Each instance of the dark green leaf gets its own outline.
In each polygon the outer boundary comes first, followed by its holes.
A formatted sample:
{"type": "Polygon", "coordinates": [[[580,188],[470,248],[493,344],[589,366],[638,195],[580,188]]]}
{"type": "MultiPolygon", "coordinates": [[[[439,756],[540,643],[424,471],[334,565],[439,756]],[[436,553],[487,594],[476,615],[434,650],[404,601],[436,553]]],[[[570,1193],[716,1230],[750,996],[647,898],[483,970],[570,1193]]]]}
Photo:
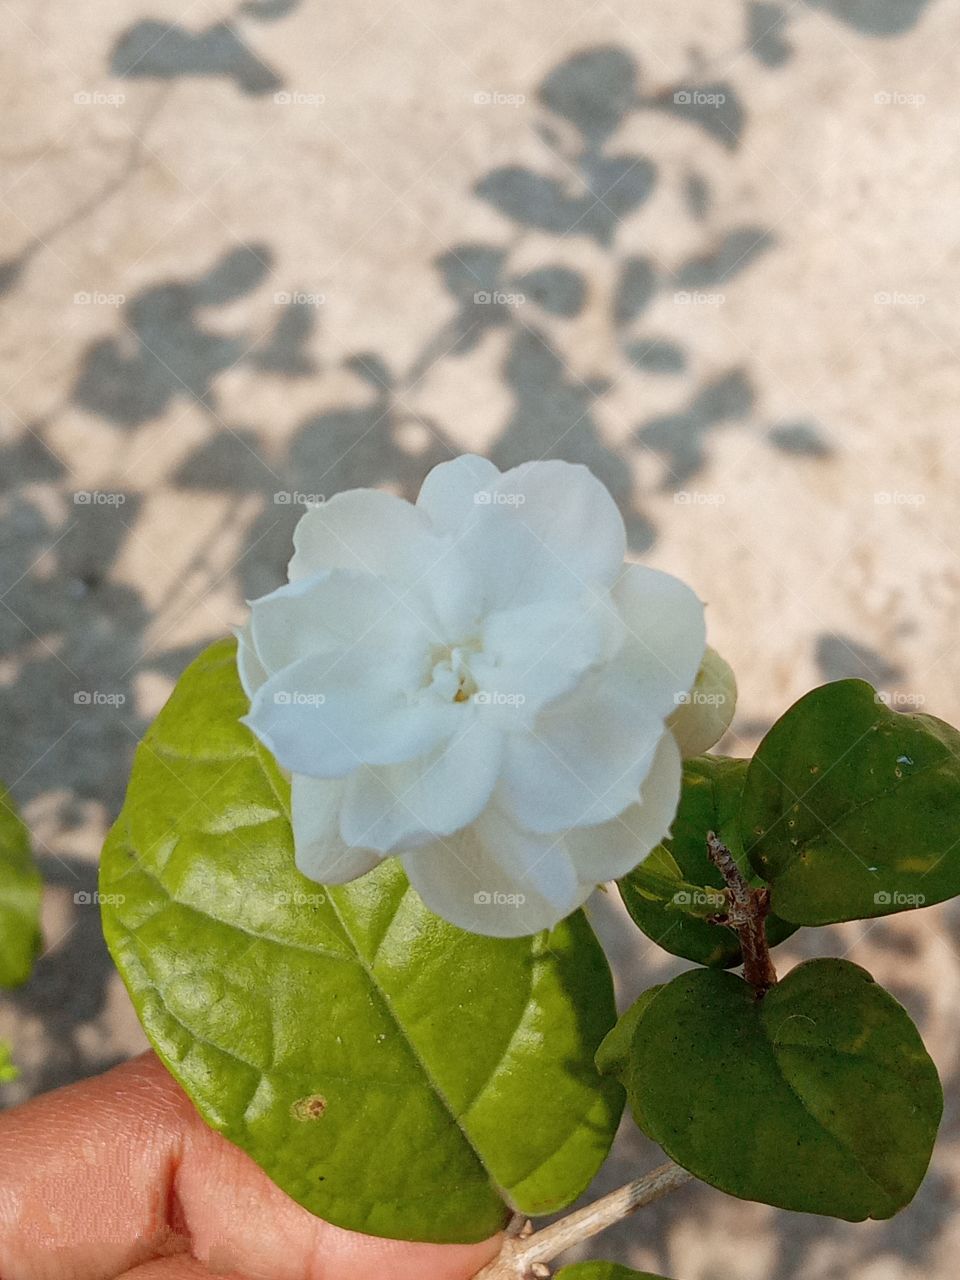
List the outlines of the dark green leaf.
{"type": "Polygon", "coordinates": [[[213,646],[190,667],[138,751],[126,804],[103,853],[102,880],[105,936],[155,1049],[209,1123],[250,1154],[287,1193],[316,1214],[346,1228],[413,1240],[479,1240],[502,1226],[511,1207],[534,1216],[562,1208],[585,1188],[607,1153],[622,1105],[622,1090],[596,1073],[593,1055],[615,1018],[610,974],[602,950],[580,912],[549,934],[502,941],[461,932],[427,912],[394,859],[353,884],[328,889],[302,878],[294,869],[287,786],[274,762],[237,718],[247,709],[236,675],[233,643],[213,646]]]}
{"type": "Polygon", "coordinates": [[[618,1021],[605,1038],[598,1049],[595,1060],[598,1071],[603,1075],[612,1075],[622,1080],[628,1068],[634,1033],[640,1018],[652,999],[662,988],[662,983],[646,989],[618,1021]]]}
{"type": "Polygon", "coordinates": [[[853,1220],[889,1217],[912,1199],[925,1173],[942,1111],[942,1094],[936,1070],[904,1009],[860,967],[835,958],[802,963],[760,1001],[746,983],[729,973],[698,968],[677,978],[653,996],[635,1026],[627,1078],[628,1095],[637,1122],[672,1158],[701,1179],[733,1195],[786,1208],[853,1220]]]}
{"type": "Polygon", "coordinates": [[[27,981],[40,947],[39,915],[42,892],[41,877],[31,857],[29,835],[8,794],[0,787],[0,987],[13,987],[27,981]]]}
{"type": "Polygon", "coordinates": [[[892,712],[866,682],[845,679],[814,690],[792,706],[765,736],[749,768],[742,799],[741,826],[754,869],[772,884],[774,910],[786,920],[812,925],[878,916],[943,901],[960,893],[960,733],[933,716],[892,712]]]}
{"type": "MultiPolygon", "coordinates": [[[[727,845],[743,871],[749,868],[739,836],[737,817],[748,761],[716,756],[704,756],[686,760],[680,804],[669,838],[634,871],[618,882],[626,907],[639,928],[667,951],[707,966],[730,967],[742,962],[736,933],[725,927],[711,924],[704,918],[723,910],[723,878],[707,856],[706,833],[713,829],[727,845]],[[666,881],[660,894],[653,894],[650,872],[662,874],[666,881]],[[665,857],[676,867],[676,879],[671,890],[665,857]]],[[[796,927],[771,914],[766,923],[768,941],[774,946],[794,932],[796,927]]]]}

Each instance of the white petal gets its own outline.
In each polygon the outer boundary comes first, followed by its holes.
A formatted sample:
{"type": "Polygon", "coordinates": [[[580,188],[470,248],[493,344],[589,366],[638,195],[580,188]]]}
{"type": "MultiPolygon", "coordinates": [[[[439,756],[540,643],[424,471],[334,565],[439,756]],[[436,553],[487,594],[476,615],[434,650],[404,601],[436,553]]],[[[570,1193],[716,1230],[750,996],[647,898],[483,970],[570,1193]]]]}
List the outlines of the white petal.
{"type": "Polygon", "coordinates": [[[507,744],[503,776],[497,790],[497,800],[525,829],[542,832],[599,823],[610,819],[635,802],[641,783],[651,769],[658,744],[665,731],[662,719],[648,708],[645,688],[628,667],[616,660],[602,670],[587,675],[573,692],[542,712],[530,733],[511,736],[507,744]]]}
{"type": "Polygon", "coordinates": [[[589,583],[612,584],[621,570],[626,548],[626,537],[622,518],[609,492],[586,467],[555,461],[532,461],[501,475],[495,465],[479,455],[466,455],[435,467],[426,478],[417,503],[430,517],[434,527],[462,537],[467,526],[491,511],[510,516],[510,523],[524,526],[533,538],[516,546],[540,547],[544,565],[551,559],[582,589],[589,583]]]}
{"type": "Polygon", "coordinates": [[[703,604],[688,586],[673,576],[644,566],[630,565],[625,570],[612,593],[628,631],[625,646],[638,679],[645,680],[649,707],[665,717],[675,709],[679,697],[691,688],[704,655],[706,636],[703,604]]]}
{"type": "Polygon", "coordinates": [[[623,520],[607,488],[584,466],[550,460],[528,462],[504,474],[496,486],[498,494],[515,496],[521,500],[515,508],[518,518],[547,550],[585,585],[591,582],[611,585],[620,573],[626,552],[626,535],[623,520]]]}
{"type": "Polygon", "coordinates": [[[427,565],[441,553],[443,547],[433,535],[427,518],[411,504],[393,494],[373,489],[356,489],[339,493],[323,504],[308,509],[298,523],[294,535],[295,552],[289,567],[290,582],[330,569],[345,569],[387,577],[406,582],[416,581],[427,565]]]}
{"type": "Polygon", "coordinates": [[[294,836],[296,864],[299,871],[310,879],[320,883],[337,884],[345,883],[366,873],[379,863],[381,856],[369,849],[348,847],[339,836],[339,815],[345,788],[344,782],[310,778],[294,774],[291,780],[291,820],[294,836]]]}
{"type": "Polygon", "coordinates": [[[423,620],[423,615],[386,582],[373,576],[349,571],[329,571],[293,582],[251,604],[250,634],[259,659],[270,676],[310,655],[333,654],[359,644],[371,657],[371,665],[378,665],[377,650],[387,654],[417,646],[425,654],[438,637],[423,620]]]}
{"type": "Polygon", "coordinates": [[[568,836],[568,844],[579,878],[592,886],[624,875],[640,863],[669,833],[679,802],[682,779],[682,763],[679,751],[671,734],[665,732],[658,746],[652,767],[643,783],[639,800],[610,822],[594,827],[572,830],[568,836]]]}
{"type": "Polygon", "coordinates": [[[457,708],[467,724],[431,754],[403,764],[360,769],[348,779],[341,817],[341,835],[347,843],[367,846],[386,853],[422,845],[452,834],[471,823],[487,805],[499,772],[502,749],[502,734],[479,719],[468,705],[457,708]]]}
{"type": "Polygon", "coordinates": [[[571,599],[581,597],[589,587],[576,570],[558,558],[531,529],[518,518],[516,508],[504,506],[479,507],[476,515],[466,517],[456,543],[457,553],[469,574],[481,616],[497,610],[513,608],[548,599],[571,599]]]}
{"type": "Polygon", "coordinates": [[[240,682],[248,698],[252,700],[255,694],[268,677],[268,674],[256,653],[253,643],[249,618],[246,623],[235,631],[237,642],[237,665],[240,682]]]}
{"type": "Polygon", "coordinates": [[[388,579],[398,596],[412,609],[426,619],[425,607],[429,601],[429,617],[442,633],[437,642],[454,641],[475,619],[479,601],[469,573],[457,550],[457,538],[448,533],[437,534],[425,512],[390,493],[367,489],[346,491],[304,514],[294,534],[295,553],[288,568],[291,582],[331,568],[361,571],[388,579]]]}
{"type": "Polygon", "coordinates": [[[458,705],[431,699],[409,699],[411,667],[416,665],[416,654],[377,654],[378,666],[360,645],[335,655],[312,655],[272,676],[255,694],[249,715],[242,719],[287,769],[316,778],[343,777],[363,763],[386,764],[412,759],[433,749],[456,728],[458,705]]]}
{"type": "Polygon", "coordinates": [[[617,616],[607,603],[591,598],[542,601],[489,615],[482,630],[482,652],[471,662],[471,670],[479,689],[477,700],[496,711],[498,707],[517,709],[511,719],[529,724],[544,705],[571,690],[585,671],[603,655],[608,644],[609,622],[617,616]]]}
{"type": "Polygon", "coordinates": [[[684,759],[704,753],[717,743],[729,727],[735,713],[737,693],[734,673],[724,659],[712,648],[708,647],[692,691],[669,719],[668,723],[677,741],[684,759]]]}
{"type": "Polygon", "coordinates": [[[561,837],[534,836],[520,830],[491,807],[474,825],[453,837],[403,854],[401,859],[412,884],[431,911],[462,928],[487,936],[506,937],[522,936],[550,928],[579,907],[593,889],[579,883],[561,837]]]}
{"type": "Polygon", "coordinates": [[[479,455],[465,454],[449,462],[439,464],[430,471],[424,481],[417,502],[417,507],[427,514],[436,530],[456,534],[462,531],[465,520],[476,515],[480,507],[487,505],[491,489],[500,479],[501,473],[493,463],[479,455]]]}

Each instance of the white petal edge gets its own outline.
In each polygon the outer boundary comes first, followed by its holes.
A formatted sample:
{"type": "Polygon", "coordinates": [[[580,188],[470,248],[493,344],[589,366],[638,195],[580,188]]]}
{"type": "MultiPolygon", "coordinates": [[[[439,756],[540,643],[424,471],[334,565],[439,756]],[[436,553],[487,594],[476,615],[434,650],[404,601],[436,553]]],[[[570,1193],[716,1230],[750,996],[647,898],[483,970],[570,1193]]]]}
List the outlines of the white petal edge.
{"type": "Polygon", "coordinates": [[[586,466],[555,460],[528,462],[505,473],[496,485],[497,494],[522,499],[515,508],[518,519],[531,530],[548,551],[585,585],[596,582],[611,586],[621,572],[626,552],[626,530],[618,508],[608,490],[586,466]]]}
{"type": "Polygon", "coordinates": [[[651,689],[651,709],[663,716],[670,714],[693,685],[706,649],[706,628],[704,606],[693,590],[673,575],[641,565],[628,565],[611,593],[627,629],[625,647],[639,674],[645,674],[651,689]]]}
{"type": "Polygon", "coordinates": [[[515,735],[508,741],[502,778],[496,793],[498,801],[524,829],[545,833],[561,829],[597,825],[615,817],[634,802],[653,765],[658,744],[665,731],[663,719],[649,708],[645,682],[636,680],[629,668],[617,660],[606,668],[590,673],[570,694],[548,707],[537,719],[530,733],[515,735]]]}
{"type": "Polygon", "coordinates": [[[297,525],[293,538],[295,550],[287,571],[291,582],[331,569],[346,569],[392,578],[404,583],[416,581],[442,551],[442,546],[434,536],[424,513],[398,496],[381,490],[355,489],[339,493],[324,503],[307,510],[297,525]]]}
{"type": "Polygon", "coordinates": [[[336,659],[324,654],[307,657],[270,677],[255,694],[249,714],[241,718],[283,766],[292,772],[319,778],[342,778],[363,764],[392,764],[413,759],[433,749],[456,729],[458,706],[428,699],[407,702],[404,693],[411,658],[396,654],[392,665],[384,661],[378,670],[371,665],[370,656],[359,645],[336,659]]]}
{"type": "Polygon", "coordinates": [[[453,837],[404,854],[400,857],[411,883],[427,906],[436,914],[463,929],[486,936],[519,937],[549,929],[581,906],[594,887],[579,883],[561,834],[545,838],[521,831],[492,806],[472,826],[453,837]]]}
{"type": "Polygon", "coordinates": [[[425,478],[417,500],[417,507],[427,515],[436,530],[456,535],[462,532],[465,521],[481,512],[487,504],[486,500],[501,477],[499,469],[485,457],[473,454],[464,454],[450,461],[435,466],[425,478]]]}
{"type": "Polygon", "coordinates": [[[460,712],[470,718],[464,728],[430,754],[402,764],[361,768],[348,778],[340,818],[340,833],[346,843],[368,846],[385,854],[420,846],[451,835],[473,822],[487,805],[500,770],[503,734],[465,707],[460,712]]]}
{"type": "Polygon", "coordinates": [[[294,838],[296,867],[307,878],[322,884],[342,884],[353,880],[373,869],[382,859],[374,850],[347,846],[339,837],[339,814],[345,787],[343,781],[312,778],[294,774],[291,779],[291,821],[294,838]]]}
{"type": "Polygon", "coordinates": [[[657,749],[653,764],[641,790],[639,801],[611,821],[595,827],[570,831],[569,843],[578,876],[592,887],[602,882],[619,878],[633,869],[669,834],[679,804],[683,769],[679,748],[669,732],[665,732],[657,749]]]}
{"type": "Polygon", "coordinates": [[[260,688],[268,678],[268,673],[258,657],[254,647],[250,622],[249,618],[242,627],[235,628],[234,632],[237,642],[237,653],[236,657],[238,674],[242,688],[251,702],[260,688]]]}

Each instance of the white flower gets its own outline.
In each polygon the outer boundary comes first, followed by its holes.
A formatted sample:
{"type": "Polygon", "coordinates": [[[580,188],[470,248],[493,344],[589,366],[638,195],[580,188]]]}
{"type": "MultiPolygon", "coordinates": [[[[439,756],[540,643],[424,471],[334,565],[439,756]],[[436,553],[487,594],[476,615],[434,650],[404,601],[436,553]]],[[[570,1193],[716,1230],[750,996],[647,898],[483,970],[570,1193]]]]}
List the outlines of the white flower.
{"type": "Polygon", "coordinates": [[[296,529],[288,585],[252,603],[250,619],[239,635],[238,670],[252,706],[245,721],[291,776],[293,829],[298,869],[319,882],[342,883],[361,876],[387,856],[398,855],[413,886],[432,910],[466,930],[514,937],[550,927],[582,904],[597,884],[632,870],[668,832],[678,803],[682,756],[667,719],[682,715],[686,737],[705,750],[705,734],[697,729],[698,703],[686,700],[706,653],[703,605],[689,588],[671,575],[625,562],[625,527],[609,493],[585,468],[554,461],[529,463],[503,474],[483,457],[467,455],[432,470],[415,505],[380,490],[351,490],[307,511],[296,529]]]}

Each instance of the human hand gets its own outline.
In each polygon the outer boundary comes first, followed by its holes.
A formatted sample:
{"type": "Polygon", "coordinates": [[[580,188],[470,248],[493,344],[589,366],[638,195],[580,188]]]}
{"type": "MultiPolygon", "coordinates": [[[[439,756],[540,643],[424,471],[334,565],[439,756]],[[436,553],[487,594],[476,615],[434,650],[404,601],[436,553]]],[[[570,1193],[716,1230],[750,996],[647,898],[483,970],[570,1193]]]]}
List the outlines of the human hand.
{"type": "Polygon", "coordinates": [[[276,1187],[247,1155],[205,1126],[187,1098],[152,1053],[146,1054],[101,1076],[48,1094],[0,1115],[0,1278],[9,1280],[201,1280],[212,1273],[234,1280],[467,1280],[498,1252],[496,1239],[479,1245],[444,1246],[395,1242],[347,1232],[313,1217],[276,1187]]]}

